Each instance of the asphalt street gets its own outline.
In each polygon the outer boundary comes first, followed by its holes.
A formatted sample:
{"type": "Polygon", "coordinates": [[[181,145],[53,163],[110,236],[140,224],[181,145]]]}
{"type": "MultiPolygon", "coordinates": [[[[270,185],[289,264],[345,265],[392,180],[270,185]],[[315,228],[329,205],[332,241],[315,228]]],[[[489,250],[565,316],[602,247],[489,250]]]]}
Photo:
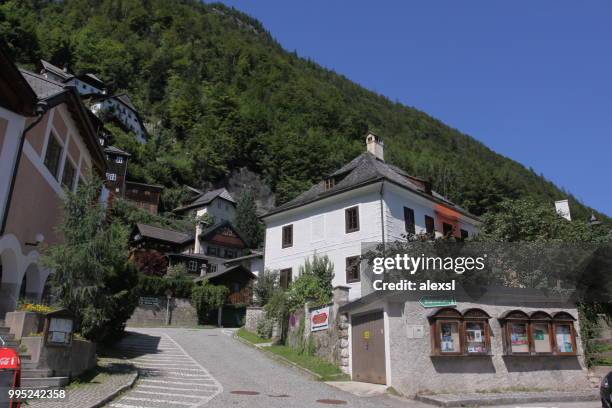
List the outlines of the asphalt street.
{"type": "MultiPolygon", "coordinates": [[[[139,367],[143,374],[132,390],[122,395],[106,407],[118,408],[189,407],[226,408],[230,407],[267,408],[285,408],[289,407],[310,408],[320,408],[338,406],[361,408],[424,408],[433,406],[391,396],[358,397],[321,382],[315,381],[295,369],[274,361],[261,352],[240,342],[232,337],[233,331],[225,329],[128,329],[132,333],[118,345],[139,367]]],[[[528,404],[520,408],[595,408],[600,406],[598,402],[582,403],[528,404]]],[[[512,405],[502,408],[519,408],[512,405]]]]}

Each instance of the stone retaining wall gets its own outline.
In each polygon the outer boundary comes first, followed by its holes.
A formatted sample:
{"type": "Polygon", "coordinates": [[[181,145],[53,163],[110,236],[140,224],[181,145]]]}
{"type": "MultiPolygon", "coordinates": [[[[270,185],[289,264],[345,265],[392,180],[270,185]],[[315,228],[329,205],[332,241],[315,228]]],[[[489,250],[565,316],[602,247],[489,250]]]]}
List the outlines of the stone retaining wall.
{"type": "Polygon", "coordinates": [[[316,331],[311,331],[310,321],[311,313],[320,307],[310,307],[307,303],[303,309],[298,311],[290,316],[288,325],[287,344],[291,347],[297,349],[304,347],[309,347],[313,349],[314,355],[332,363],[340,366],[344,372],[348,372],[348,321],[346,315],[338,315],[338,308],[342,305],[348,302],[348,287],[339,286],[334,288],[333,297],[333,302],[329,304],[329,323],[327,329],[316,331]]]}
{"type": "Polygon", "coordinates": [[[253,333],[257,333],[257,327],[258,323],[264,316],[265,312],[262,307],[257,307],[253,306],[251,307],[247,307],[246,312],[245,325],[245,329],[253,333]]]}
{"type": "MultiPolygon", "coordinates": [[[[166,309],[168,300],[164,297],[144,297],[140,299],[139,305],[135,310],[131,317],[127,322],[127,326],[167,326],[167,320],[166,309]]],[[[198,323],[198,317],[197,312],[188,299],[176,298],[170,300],[169,314],[170,326],[196,326],[198,323]]]]}

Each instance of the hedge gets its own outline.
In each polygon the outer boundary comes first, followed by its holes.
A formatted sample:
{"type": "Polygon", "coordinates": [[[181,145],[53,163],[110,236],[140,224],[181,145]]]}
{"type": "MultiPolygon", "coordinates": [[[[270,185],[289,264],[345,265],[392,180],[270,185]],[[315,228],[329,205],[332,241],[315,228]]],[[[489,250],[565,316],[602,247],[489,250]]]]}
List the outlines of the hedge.
{"type": "Polygon", "coordinates": [[[191,296],[192,288],[194,284],[192,280],[187,278],[169,278],[153,276],[141,275],[139,277],[139,290],[140,296],[166,296],[166,291],[170,289],[173,297],[189,299],[191,296]]]}

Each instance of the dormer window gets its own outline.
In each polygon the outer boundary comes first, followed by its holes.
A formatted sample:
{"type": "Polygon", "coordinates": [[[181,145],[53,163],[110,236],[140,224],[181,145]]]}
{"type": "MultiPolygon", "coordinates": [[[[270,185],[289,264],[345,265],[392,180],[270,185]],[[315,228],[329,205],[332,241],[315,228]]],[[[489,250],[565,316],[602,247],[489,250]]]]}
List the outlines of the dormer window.
{"type": "Polygon", "coordinates": [[[330,178],[325,179],[325,191],[327,191],[331,189],[335,186],[335,179],[332,177],[328,177],[330,178]]]}

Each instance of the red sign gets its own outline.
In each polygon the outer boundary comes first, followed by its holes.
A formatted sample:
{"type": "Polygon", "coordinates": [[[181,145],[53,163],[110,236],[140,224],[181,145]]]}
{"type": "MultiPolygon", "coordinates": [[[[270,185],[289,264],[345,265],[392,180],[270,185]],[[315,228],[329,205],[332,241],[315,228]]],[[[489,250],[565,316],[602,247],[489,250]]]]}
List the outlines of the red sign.
{"type": "Polygon", "coordinates": [[[310,322],[311,320],[311,331],[324,330],[328,328],[329,324],[329,306],[325,307],[314,310],[311,311],[310,322]]]}
{"type": "Polygon", "coordinates": [[[313,320],[312,318],[313,323],[318,325],[321,324],[325,323],[327,320],[327,313],[324,312],[313,316],[313,320]]]}
{"type": "Polygon", "coordinates": [[[14,349],[8,348],[0,348],[0,370],[20,370],[20,359],[18,353],[14,349]]]}

